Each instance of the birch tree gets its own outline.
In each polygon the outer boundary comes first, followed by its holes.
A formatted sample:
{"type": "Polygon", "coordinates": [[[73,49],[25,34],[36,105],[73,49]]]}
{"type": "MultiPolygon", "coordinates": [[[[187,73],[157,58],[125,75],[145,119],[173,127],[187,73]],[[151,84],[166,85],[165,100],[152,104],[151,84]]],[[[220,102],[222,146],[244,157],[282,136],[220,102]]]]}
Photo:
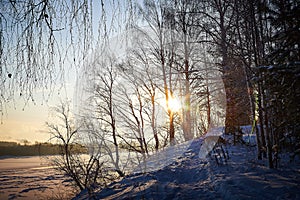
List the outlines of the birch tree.
{"type": "Polygon", "coordinates": [[[116,65],[116,60],[113,55],[108,55],[103,53],[95,55],[93,61],[87,66],[88,68],[94,67],[86,76],[86,79],[82,81],[87,82],[85,89],[86,100],[82,103],[79,114],[79,119],[85,122],[86,126],[86,129],[84,133],[89,139],[92,144],[91,149],[95,148],[94,145],[103,153],[105,153],[109,158],[108,162],[113,166],[113,171],[117,172],[120,177],[124,176],[124,166],[120,159],[120,150],[118,138],[117,121],[117,110],[115,89],[117,91],[118,84],[117,79],[119,75],[116,65]]]}
{"type": "Polygon", "coordinates": [[[46,122],[49,132],[51,136],[51,140],[56,140],[62,147],[61,151],[61,155],[50,160],[55,164],[57,168],[71,178],[77,188],[81,190],[87,189],[90,194],[92,185],[97,184],[103,187],[104,183],[102,181],[105,175],[101,172],[103,163],[99,161],[99,155],[90,155],[86,160],[80,155],[73,148],[79,141],[79,128],[75,125],[71,115],[70,108],[68,103],[62,103],[58,106],[53,108],[54,113],[57,120],[54,122],[46,122]]]}
{"type": "Polygon", "coordinates": [[[156,61],[157,67],[161,70],[163,83],[163,91],[165,96],[166,102],[167,113],[169,118],[169,132],[170,144],[175,145],[175,135],[174,116],[175,114],[172,110],[169,105],[169,99],[173,96],[172,79],[172,70],[174,63],[174,47],[170,42],[171,40],[170,36],[172,35],[168,32],[167,28],[164,14],[168,6],[166,2],[145,0],[143,6],[140,6],[139,11],[145,22],[150,28],[154,35],[155,36],[148,36],[149,41],[152,42],[152,46],[150,48],[151,53],[156,61]],[[155,38],[154,40],[151,38],[155,38]]]}

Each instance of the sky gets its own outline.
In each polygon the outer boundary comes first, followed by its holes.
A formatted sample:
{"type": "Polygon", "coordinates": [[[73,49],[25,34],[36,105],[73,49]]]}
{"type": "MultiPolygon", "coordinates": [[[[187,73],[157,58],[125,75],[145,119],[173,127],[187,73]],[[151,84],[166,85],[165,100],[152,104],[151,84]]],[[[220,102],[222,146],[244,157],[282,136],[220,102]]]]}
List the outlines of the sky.
{"type": "Polygon", "coordinates": [[[49,138],[49,134],[46,134],[45,131],[46,130],[45,123],[48,118],[48,106],[39,104],[37,105],[31,105],[26,106],[23,111],[21,106],[22,102],[18,102],[18,104],[15,108],[11,105],[8,105],[7,111],[3,118],[2,123],[0,126],[0,141],[11,141],[22,142],[22,140],[27,140],[31,142],[36,142],[34,141],[42,142],[46,142],[47,138],[49,138]]]}
{"type": "MultiPolygon", "coordinates": [[[[63,90],[55,90],[48,100],[47,102],[41,98],[37,98],[36,103],[29,102],[25,105],[24,99],[15,98],[13,102],[6,103],[6,111],[3,116],[2,122],[0,125],[0,141],[6,141],[21,142],[27,140],[32,143],[39,142],[49,142],[50,135],[46,126],[46,122],[51,122],[50,112],[52,107],[57,106],[60,100],[64,101],[68,99],[72,101],[74,91],[75,83],[69,81],[63,90]]],[[[76,81],[76,77],[72,78],[76,81]]],[[[39,96],[39,92],[35,95],[39,96]]],[[[74,73],[73,76],[76,76],[74,73]]]]}
{"type": "MultiPolygon", "coordinates": [[[[71,63],[64,63],[64,68],[70,70],[65,70],[64,88],[60,89],[61,85],[57,84],[54,89],[53,93],[47,101],[41,97],[40,91],[34,91],[35,105],[30,100],[26,106],[23,106],[27,103],[22,99],[18,97],[15,98],[9,102],[4,102],[4,112],[1,121],[1,115],[0,118],[0,141],[9,141],[20,142],[24,140],[34,143],[35,141],[42,142],[48,142],[50,137],[50,133],[46,133],[47,129],[45,125],[46,122],[51,120],[49,116],[49,112],[51,107],[58,105],[60,101],[70,100],[73,101],[75,84],[77,77],[76,69],[70,67],[71,63]]],[[[66,36],[63,34],[69,34],[68,30],[64,31],[55,32],[59,43],[62,45],[62,48],[66,48],[65,43],[64,42],[68,43],[68,38],[71,36],[66,36]]],[[[93,10],[99,10],[100,8],[98,1],[93,4],[93,10]]],[[[98,31],[97,28],[98,24],[93,27],[94,31],[98,31]]],[[[65,62],[70,62],[73,58],[69,59],[65,62]]],[[[100,13],[95,12],[95,15],[100,13]]],[[[45,93],[49,92],[47,89],[45,93]]],[[[62,72],[58,70],[59,73],[62,72]]]]}

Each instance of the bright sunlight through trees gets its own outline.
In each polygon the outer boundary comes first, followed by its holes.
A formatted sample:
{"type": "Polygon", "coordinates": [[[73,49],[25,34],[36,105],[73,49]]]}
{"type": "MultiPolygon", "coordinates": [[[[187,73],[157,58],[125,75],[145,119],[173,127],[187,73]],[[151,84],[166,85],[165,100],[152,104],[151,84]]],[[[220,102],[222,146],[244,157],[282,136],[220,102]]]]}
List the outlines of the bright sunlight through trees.
{"type": "Polygon", "coordinates": [[[171,110],[171,111],[176,112],[180,111],[180,110],[182,107],[181,102],[175,97],[170,97],[168,101],[168,105],[171,110]]]}

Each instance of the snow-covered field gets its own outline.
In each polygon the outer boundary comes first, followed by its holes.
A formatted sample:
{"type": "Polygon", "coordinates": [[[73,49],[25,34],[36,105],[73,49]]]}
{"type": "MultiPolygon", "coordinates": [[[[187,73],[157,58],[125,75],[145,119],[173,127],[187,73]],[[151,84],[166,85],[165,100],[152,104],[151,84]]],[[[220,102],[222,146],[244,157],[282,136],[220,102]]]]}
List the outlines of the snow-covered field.
{"type": "MultiPolygon", "coordinates": [[[[256,159],[255,147],[248,146],[239,144],[235,146],[231,144],[223,147],[228,151],[229,158],[227,162],[217,164],[215,156],[207,156],[199,155],[199,152],[208,152],[202,149],[205,145],[205,139],[214,137],[214,134],[205,138],[199,138],[179,146],[179,149],[184,150],[180,155],[179,150],[172,156],[169,150],[165,150],[159,153],[158,156],[150,157],[143,166],[148,166],[145,171],[138,171],[128,176],[121,181],[112,183],[107,189],[101,190],[95,192],[95,199],[157,199],[161,200],[166,199],[247,199],[300,199],[300,164],[299,160],[291,163],[287,160],[283,159],[281,160],[279,169],[269,169],[266,165],[266,160],[260,161],[256,159]],[[166,158],[166,165],[161,164],[162,158],[166,158]],[[158,167],[154,169],[155,162],[159,163],[158,167]]],[[[73,199],[88,199],[88,194],[84,191],[78,195],[73,199]]]]}
{"type": "Polygon", "coordinates": [[[4,158],[0,158],[0,200],[11,199],[69,199],[74,193],[73,189],[69,180],[64,176],[48,164],[46,159],[35,156],[35,157],[4,158]]]}

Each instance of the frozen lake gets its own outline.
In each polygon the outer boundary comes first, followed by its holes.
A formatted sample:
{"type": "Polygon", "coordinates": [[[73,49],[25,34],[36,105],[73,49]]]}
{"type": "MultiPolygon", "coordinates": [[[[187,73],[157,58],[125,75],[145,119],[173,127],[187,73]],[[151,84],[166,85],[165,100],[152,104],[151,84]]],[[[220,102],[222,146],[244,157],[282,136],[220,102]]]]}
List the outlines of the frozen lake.
{"type": "Polygon", "coordinates": [[[72,196],[74,191],[68,178],[63,175],[58,171],[48,164],[46,157],[41,157],[36,156],[32,157],[20,157],[0,158],[0,199],[68,199],[72,196]]]}
{"type": "Polygon", "coordinates": [[[45,167],[49,167],[49,165],[46,157],[32,156],[34,157],[0,157],[0,171],[13,169],[36,168],[45,167]]]}

